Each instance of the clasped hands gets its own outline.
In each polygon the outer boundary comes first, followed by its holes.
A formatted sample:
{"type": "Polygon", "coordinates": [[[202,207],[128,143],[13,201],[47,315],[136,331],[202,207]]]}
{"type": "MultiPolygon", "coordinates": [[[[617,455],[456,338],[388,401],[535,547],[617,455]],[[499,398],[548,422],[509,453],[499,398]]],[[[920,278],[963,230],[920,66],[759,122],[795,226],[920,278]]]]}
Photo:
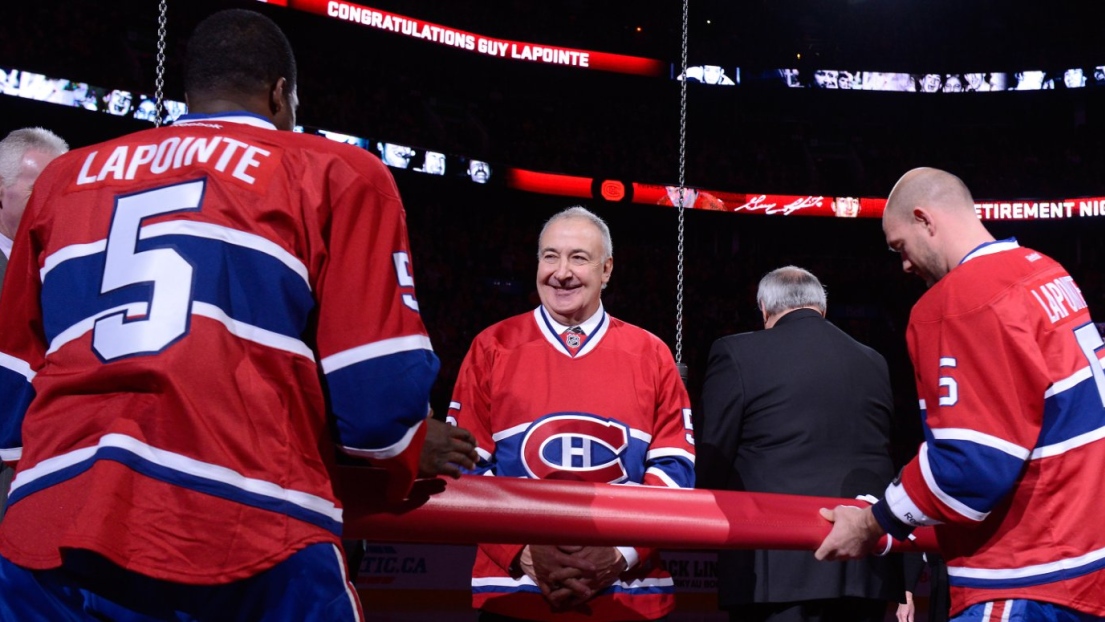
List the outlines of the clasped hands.
{"type": "Polygon", "coordinates": [[[627,568],[627,563],[620,551],[613,547],[534,545],[529,545],[523,548],[518,560],[519,568],[536,583],[553,611],[565,611],[581,605],[612,584],[627,568]]]}

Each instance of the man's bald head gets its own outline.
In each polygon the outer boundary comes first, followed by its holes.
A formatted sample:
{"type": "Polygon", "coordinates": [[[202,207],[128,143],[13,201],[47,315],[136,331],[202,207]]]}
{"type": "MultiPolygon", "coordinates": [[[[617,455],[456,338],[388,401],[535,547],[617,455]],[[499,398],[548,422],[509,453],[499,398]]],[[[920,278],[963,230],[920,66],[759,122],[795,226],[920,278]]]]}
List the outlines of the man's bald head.
{"type": "Polygon", "coordinates": [[[885,210],[887,215],[906,216],[916,207],[942,211],[951,215],[962,216],[967,215],[974,216],[974,200],[969,190],[962,180],[953,174],[938,169],[925,167],[910,170],[896,183],[889,196],[885,210]]]}
{"type": "Polygon", "coordinates": [[[933,168],[917,168],[906,173],[897,183],[889,196],[882,220],[883,230],[889,247],[901,255],[903,270],[918,275],[931,286],[961,262],[972,250],[993,239],[975,212],[973,197],[964,183],[955,175],[933,168]]]}

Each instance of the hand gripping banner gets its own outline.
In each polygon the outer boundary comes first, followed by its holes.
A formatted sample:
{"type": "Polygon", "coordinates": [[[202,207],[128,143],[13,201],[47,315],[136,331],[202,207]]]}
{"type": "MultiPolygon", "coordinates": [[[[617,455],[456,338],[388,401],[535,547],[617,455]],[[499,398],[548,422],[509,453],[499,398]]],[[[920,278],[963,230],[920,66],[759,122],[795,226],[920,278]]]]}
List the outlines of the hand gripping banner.
{"type": "MultiPolygon", "coordinates": [[[[591,545],[629,545],[674,549],[767,549],[816,550],[832,525],[819,515],[819,509],[845,505],[864,507],[868,504],[861,500],[762,493],[676,489],[564,481],[470,476],[455,480],[419,480],[406,502],[388,505],[381,501],[382,482],[376,469],[342,467],[335,474],[336,489],[345,506],[345,537],[384,541],[435,543],[513,543],[591,545]]],[[[919,528],[911,541],[892,541],[892,551],[938,551],[932,528],[919,528]]]]}

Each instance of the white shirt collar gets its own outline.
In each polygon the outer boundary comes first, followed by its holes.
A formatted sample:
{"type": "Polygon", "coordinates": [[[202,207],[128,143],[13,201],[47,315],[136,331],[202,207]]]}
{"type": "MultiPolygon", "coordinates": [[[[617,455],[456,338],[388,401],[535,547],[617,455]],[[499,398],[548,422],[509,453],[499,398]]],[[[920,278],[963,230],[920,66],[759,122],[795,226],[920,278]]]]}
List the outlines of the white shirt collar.
{"type": "Polygon", "coordinates": [[[13,240],[2,234],[0,234],[0,252],[3,252],[6,258],[10,259],[11,254],[13,246],[13,240]]]}

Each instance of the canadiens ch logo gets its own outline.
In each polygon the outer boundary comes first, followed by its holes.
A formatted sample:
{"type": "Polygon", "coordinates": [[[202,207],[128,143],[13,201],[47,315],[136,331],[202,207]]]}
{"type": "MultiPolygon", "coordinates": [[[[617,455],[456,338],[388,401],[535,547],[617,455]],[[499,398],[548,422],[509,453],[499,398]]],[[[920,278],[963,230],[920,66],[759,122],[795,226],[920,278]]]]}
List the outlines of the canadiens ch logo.
{"type": "Polygon", "coordinates": [[[599,483],[619,483],[626,479],[627,473],[621,459],[628,446],[629,428],[620,422],[584,413],[556,413],[538,420],[527,430],[521,444],[521,453],[522,462],[529,476],[538,479],[557,479],[583,481],[599,483]]]}

